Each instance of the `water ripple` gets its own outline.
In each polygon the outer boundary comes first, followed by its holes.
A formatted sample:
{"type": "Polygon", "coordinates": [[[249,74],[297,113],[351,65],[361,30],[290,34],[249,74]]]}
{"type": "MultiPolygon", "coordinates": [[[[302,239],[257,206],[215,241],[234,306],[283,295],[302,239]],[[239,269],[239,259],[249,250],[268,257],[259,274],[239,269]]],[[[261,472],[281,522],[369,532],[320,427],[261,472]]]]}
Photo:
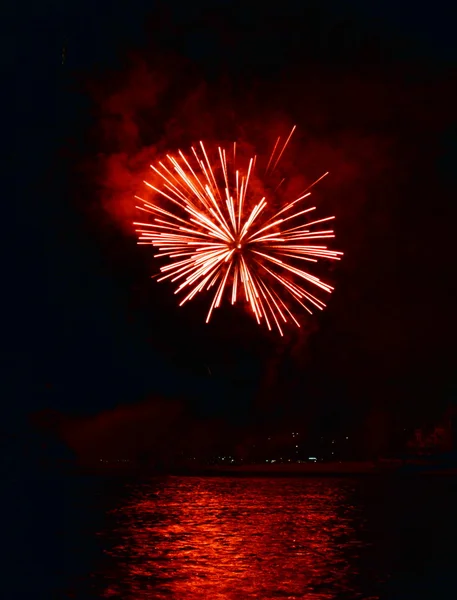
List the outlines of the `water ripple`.
{"type": "MultiPolygon", "coordinates": [[[[115,524],[104,534],[112,540],[108,554],[116,564],[116,579],[106,585],[103,597],[133,600],[175,598],[181,600],[205,599],[230,600],[257,598],[263,600],[278,598],[320,600],[338,598],[369,598],[358,590],[359,563],[362,555],[371,545],[364,539],[364,519],[360,509],[353,501],[352,482],[325,480],[212,479],[176,478],[161,481],[155,480],[133,486],[129,500],[114,513],[115,524]]],[[[379,597],[371,594],[371,600],[379,597]]]]}

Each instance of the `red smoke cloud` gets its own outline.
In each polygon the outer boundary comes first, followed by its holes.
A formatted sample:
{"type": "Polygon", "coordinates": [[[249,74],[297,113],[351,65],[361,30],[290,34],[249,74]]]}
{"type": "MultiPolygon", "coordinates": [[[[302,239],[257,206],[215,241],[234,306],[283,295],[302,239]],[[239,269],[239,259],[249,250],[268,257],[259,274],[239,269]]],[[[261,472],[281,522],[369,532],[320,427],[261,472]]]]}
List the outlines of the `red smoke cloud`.
{"type": "MultiPolygon", "coordinates": [[[[190,145],[199,141],[230,144],[236,139],[238,148],[244,148],[246,155],[270,153],[277,136],[287,134],[293,124],[297,121],[298,128],[287,151],[281,160],[281,169],[288,178],[287,190],[291,193],[305,186],[329,169],[331,176],[326,195],[339,200],[339,190],[342,185],[353,184],[363,174],[367,177],[386,163],[384,135],[364,136],[344,128],[329,137],[328,126],[328,115],[322,115],[322,107],[313,106],[315,94],[305,99],[301,114],[286,115],[287,105],[283,113],[268,108],[268,99],[247,94],[245,98],[233,97],[225,84],[211,87],[197,77],[193,85],[187,82],[181,90],[178,84],[182,77],[183,64],[176,64],[167,72],[148,67],[143,61],[136,61],[128,74],[119,79],[115,90],[98,88],[97,98],[99,111],[99,137],[103,150],[99,155],[99,182],[101,186],[101,201],[106,211],[129,234],[133,233],[132,221],[136,218],[134,195],[144,192],[143,178],[152,179],[151,163],[178,149],[186,152],[190,145]]],[[[338,203],[327,199],[326,204],[334,210],[338,208],[338,203]]],[[[346,202],[345,211],[351,211],[346,202]]]]}

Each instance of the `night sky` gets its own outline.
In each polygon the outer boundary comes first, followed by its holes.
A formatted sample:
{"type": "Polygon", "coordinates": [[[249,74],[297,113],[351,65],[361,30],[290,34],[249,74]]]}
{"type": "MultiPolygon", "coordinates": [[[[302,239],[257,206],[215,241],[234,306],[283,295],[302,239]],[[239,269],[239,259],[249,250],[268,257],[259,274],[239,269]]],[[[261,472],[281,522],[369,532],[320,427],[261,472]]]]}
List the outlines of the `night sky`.
{"type": "Polygon", "coordinates": [[[311,405],[354,414],[368,404],[383,402],[418,413],[455,399],[455,230],[456,168],[455,71],[457,54],[450,7],[387,2],[305,3],[281,2],[269,9],[253,3],[216,3],[82,2],[16,4],[5,24],[9,32],[2,60],[12,78],[16,106],[2,117],[14,135],[10,192],[4,199],[3,298],[6,335],[2,336],[5,370],[4,423],[49,407],[67,414],[98,412],[153,396],[180,397],[198,406],[200,413],[245,416],[250,410],[278,406],[292,416],[306,414],[311,405]],[[323,214],[335,210],[338,249],[345,250],[344,261],[328,274],[337,287],[325,313],[306,322],[302,332],[292,331],[283,340],[258,328],[243,312],[221,309],[210,326],[204,326],[205,303],[178,309],[169,287],[151,281],[152,257],[148,248],[135,246],[106,166],[131,167],[143,146],[184,144],[194,136],[259,135],[259,126],[298,123],[300,133],[291,151],[311,176],[329,169],[332,176],[317,191],[323,214]]]}

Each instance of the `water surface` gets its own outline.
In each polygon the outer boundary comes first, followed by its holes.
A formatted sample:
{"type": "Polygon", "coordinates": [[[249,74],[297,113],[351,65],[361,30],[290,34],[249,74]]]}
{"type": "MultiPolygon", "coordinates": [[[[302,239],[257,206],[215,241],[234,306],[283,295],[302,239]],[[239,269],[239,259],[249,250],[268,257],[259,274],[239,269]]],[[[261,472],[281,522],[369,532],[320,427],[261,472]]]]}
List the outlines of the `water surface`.
{"type": "Polygon", "coordinates": [[[297,599],[322,600],[339,599],[438,600],[456,597],[457,480],[444,477],[399,479],[363,478],[206,478],[180,477],[152,478],[140,481],[87,477],[9,483],[4,489],[2,580],[0,584],[0,597],[10,599],[77,600],[116,599],[129,600],[242,600],[297,599]]]}

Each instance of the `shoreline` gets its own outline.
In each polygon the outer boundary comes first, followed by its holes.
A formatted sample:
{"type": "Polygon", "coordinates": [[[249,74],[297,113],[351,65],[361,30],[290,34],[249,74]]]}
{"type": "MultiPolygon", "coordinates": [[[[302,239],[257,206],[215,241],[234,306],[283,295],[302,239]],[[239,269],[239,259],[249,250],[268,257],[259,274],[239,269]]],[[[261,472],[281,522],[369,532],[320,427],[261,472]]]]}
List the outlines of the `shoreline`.
{"type": "Polygon", "coordinates": [[[343,462],[339,463],[307,463],[279,464],[275,465],[264,464],[235,465],[231,466],[213,465],[186,466],[171,468],[138,467],[132,466],[124,468],[113,465],[104,467],[87,465],[76,467],[74,473],[108,476],[168,476],[211,477],[271,477],[275,478],[298,477],[340,477],[407,476],[457,476],[457,465],[441,464],[436,465],[415,463],[395,464],[382,464],[371,462],[343,462]]]}

